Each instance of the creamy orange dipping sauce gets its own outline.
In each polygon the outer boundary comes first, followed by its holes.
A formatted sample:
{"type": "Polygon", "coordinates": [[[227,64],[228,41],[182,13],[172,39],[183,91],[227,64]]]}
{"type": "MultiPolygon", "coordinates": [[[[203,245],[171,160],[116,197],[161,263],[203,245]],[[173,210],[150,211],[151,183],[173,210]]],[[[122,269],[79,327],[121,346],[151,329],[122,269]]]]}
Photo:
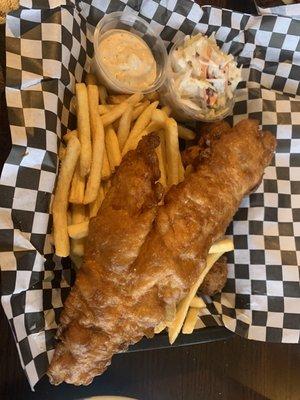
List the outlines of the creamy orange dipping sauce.
{"type": "Polygon", "coordinates": [[[98,48],[102,66],[105,72],[111,77],[115,79],[128,88],[137,91],[145,90],[152,85],[156,78],[157,73],[156,66],[156,62],[150,49],[144,40],[129,31],[118,29],[112,29],[104,34],[99,44],[98,48]]]}

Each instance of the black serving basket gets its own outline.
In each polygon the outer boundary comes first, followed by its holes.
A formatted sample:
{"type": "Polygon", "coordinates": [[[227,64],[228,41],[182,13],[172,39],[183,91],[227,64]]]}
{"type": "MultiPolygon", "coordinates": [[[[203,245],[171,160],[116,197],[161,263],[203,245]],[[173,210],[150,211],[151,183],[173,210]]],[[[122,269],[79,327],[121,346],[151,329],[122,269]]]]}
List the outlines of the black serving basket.
{"type": "MultiPolygon", "coordinates": [[[[130,396],[135,397],[130,393],[133,385],[128,382],[128,376],[122,367],[122,373],[119,372],[120,368],[120,364],[124,363],[124,358],[128,357],[126,364],[131,364],[132,359],[132,369],[137,357],[132,358],[130,354],[123,353],[113,357],[112,364],[104,374],[95,378],[93,382],[88,386],[77,387],[72,385],[62,384],[56,387],[50,384],[46,375],[35,387],[35,391],[30,396],[26,395],[26,400],[54,400],[64,400],[87,399],[92,396],[109,395],[130,396]],[[123,391],[116,393],[116,386],[123,391]]],[[[230,339],[235,334],[222,326],[214,326],[195,330],[192,334],[188,335],[180,334],[173,345],[169,344],[167,333],[164,332],[155,336],[151,339],[145,338],[135,345],[130,347],[128,353],[147,351],[147,350],[172,349],[180,347],[230,339]]],[[[165,386],[162,390],[162,395],[167,389],[165,386]]],[[[165,355],[161,354],[162,358],[165,355]]],[[[181,350],[185,351],[183,347],[181,350]]]]}
{"type": "MultiPolygon", "coordinates": [[[[284,1],[280,0],[255,0],[255,1],[257,5],[258,6],[262,8],[266,8],[283,6],[287,5],[284,1]]],[[[293,3],[290,4],[295,4],[300,3],[300,0],[293,0],[293,3]]]]}

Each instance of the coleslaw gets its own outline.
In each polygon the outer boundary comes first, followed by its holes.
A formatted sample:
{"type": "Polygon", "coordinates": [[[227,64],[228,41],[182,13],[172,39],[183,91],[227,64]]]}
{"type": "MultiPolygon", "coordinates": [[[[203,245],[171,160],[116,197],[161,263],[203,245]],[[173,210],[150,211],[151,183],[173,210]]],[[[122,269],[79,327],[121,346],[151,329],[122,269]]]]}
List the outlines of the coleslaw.
{"type": "Polygon", "coordinates": [[[174,48],[170,55],[171,81],[175,94],[181,105],[194,111],[199,117],[203,116],[207,119],[214,119],[221,115],[223,116],[230,108],[236,87],[241,80],[241,70],[238,68],[233,56],[220,50],[213,35],[208,38],[200,33],[194,36],[186,36],[183,42],[174,48]]]}

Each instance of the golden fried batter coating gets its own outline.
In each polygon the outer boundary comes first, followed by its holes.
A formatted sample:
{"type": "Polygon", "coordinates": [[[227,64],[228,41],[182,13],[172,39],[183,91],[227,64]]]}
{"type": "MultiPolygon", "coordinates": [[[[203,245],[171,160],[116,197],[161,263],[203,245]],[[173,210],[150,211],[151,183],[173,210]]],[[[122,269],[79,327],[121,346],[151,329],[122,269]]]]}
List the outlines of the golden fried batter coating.
{"type": "Polygon", "coordinates": [[[227,256],[222,256],[212,267],[208,273],[205,277],[204,280],[199,289],[200,293],[210,296],[212,296],[217,293],[221,292],[226,283],[227,279],[228,270],[227,265],[227,256]]]}
{"type": "Polygon", "coordinates": [[[101,374],[111,362],[112,356],[138,341],[145,335],[153,334],[154,327],[166,320],[166,316],[186,294],[204,267],[208,252],[213,242],[222,237],[245,194],[259,182],[266,166],[271,162],[276,142],[271,133],[259,131],[256,121],[244,120],[212,142],[206,150],[206,156],[199,161],[197,169],[178,185],[171,188],[166,196],[164,205],[156,207],[159,198],[154,182],[158,179],[157,162],[154,151],[154,139],[139,146],[137,151],[129,153],[120,166],[108,195],[96,218],[92,220],[84,264],[68,297],[62,317],[58,345],[48,372],[51,383],[58,384],[63,381],[77,385],[90,383],[94,376],[101,374]]]}
{"type": "Polygon", "coordinates": [[[218,121],[213,123],[204,123],[200,125],[199,134],[200,132],[200,138],[197,145],[192,146],[188,147],[181,153],[183,165],[185,168],[189,165],[192,165],[193,163],[203,151],[207,148],[211,146],[212,142],[218,139],[220,135],[224,134],[230,130],[230,125],[225,121],[218,121]]]}

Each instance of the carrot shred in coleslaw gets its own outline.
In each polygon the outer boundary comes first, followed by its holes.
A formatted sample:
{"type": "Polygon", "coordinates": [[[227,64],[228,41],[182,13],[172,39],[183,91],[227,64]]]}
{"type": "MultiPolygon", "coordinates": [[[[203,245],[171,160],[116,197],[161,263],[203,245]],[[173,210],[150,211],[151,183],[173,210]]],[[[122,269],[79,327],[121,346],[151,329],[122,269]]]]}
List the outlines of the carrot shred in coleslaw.
{"type": "Polygon", "coordinates": [[[237,67],[234,57],[221,51],[216,42],[214,35],[208,37],[201,34],[193,36],[186,36],[184,42],[174,50],[171,58],[172,78],[174,87],[175,85],[177,95],[181,98],[182,104],[202,114],[214,116],[223,111],[228,106],[228,101],[232,99],[236,88],[241,79],[241,69],[237,67]]]}

